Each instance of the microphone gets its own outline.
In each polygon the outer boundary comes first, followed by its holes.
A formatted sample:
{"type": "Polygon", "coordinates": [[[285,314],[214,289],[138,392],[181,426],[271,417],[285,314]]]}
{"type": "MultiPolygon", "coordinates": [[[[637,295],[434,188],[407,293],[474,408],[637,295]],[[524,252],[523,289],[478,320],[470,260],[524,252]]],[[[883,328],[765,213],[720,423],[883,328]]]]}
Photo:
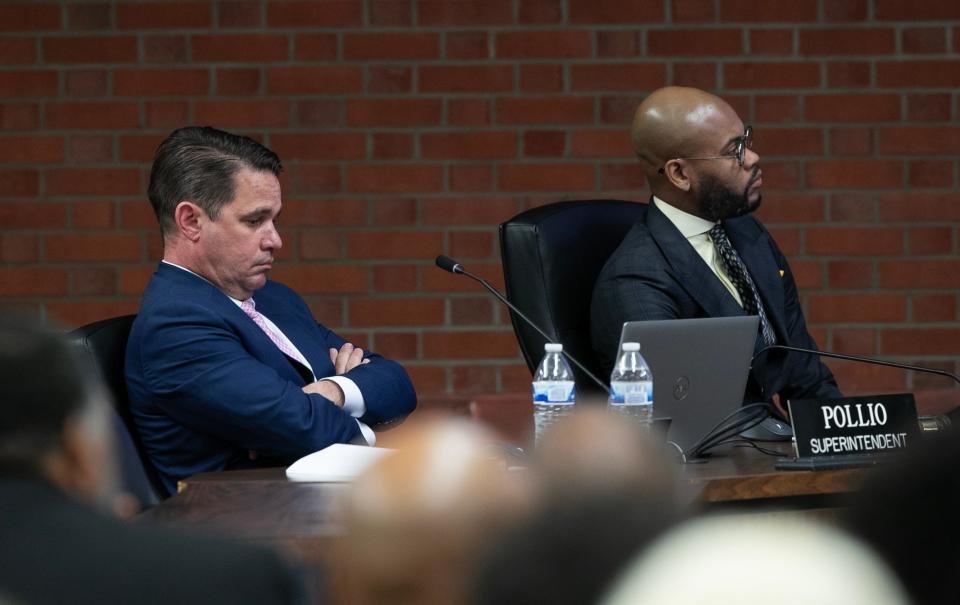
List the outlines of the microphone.
{"type": "MultiPolygon", "coordinates": [[[[479,283],[545,339],[549,343],[558,344],[550,336],[514,305],[501,293],[484,279],[469,272],[457,261],[444,255],[438,255],[435,260],[437,267],[451,273],[463,275],[479,283]]],[[[605,392],[609,394],[611,390],[609,386],[598,378],[581,363],[565,350],[564,355],[605,392]]]]}
{"type": "MultiPolygon", "coordinates": [[[[914,371],[943,376],[960,383],[960,377],[947,371],[871,358],[860,356],[843,354],[791,346],[775,344],[766,346],[752,356],[751,361],[751,368],[758,357],[772,350],[785,350],[824,357],[914,371]]],[[[921,417],[921,426],[925,432],[950,427],[955,419],[960,424],[960,406],[944,414],[931,417],[921,417]],[[923,419],[929,419],[926,423],[923,419]]]]}

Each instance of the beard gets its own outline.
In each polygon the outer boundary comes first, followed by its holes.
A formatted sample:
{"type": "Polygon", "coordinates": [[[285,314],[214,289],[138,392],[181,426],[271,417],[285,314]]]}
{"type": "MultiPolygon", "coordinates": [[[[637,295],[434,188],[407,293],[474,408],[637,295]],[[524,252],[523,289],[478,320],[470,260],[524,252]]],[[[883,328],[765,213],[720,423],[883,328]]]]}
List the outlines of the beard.
{"type": "Polygon", "coordinates": [[[738,192],[722,183],[719,179],[711,175],[704,176],[700,182],[700,190],[697,197],[697,205],[700,215],[704,218],[711,221],[720,221],[745,215],[754,211],[760,206],[762,197],[759,193],[755,201],[750,201],[750,189],[756,179],[759,166],[755,166],[749,179],[742,192],[738,192]]]}

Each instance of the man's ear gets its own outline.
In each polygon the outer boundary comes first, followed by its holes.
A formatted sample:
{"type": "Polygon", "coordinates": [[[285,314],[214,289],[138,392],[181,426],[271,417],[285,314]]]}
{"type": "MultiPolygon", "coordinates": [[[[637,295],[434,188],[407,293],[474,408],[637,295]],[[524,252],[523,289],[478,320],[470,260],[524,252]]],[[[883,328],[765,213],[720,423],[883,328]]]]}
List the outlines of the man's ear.
{"type": "Polygon", "coordinates": [[[188,201],[181,201],[176,207],[174,213],[174,221],[178,231],[182,236],[191,241],[196,242],[199,238],[203,221],[207,219],[206,213],[199,206],[192,202],[188,201]]]}
{"type": "Polygon", "coordinates": [[[668,181],[675,187],[685,192],[689,192],[691,187],[690,179],[680,161],[674,159],[666,162],[664,166],[664,173],[668,181]]]}

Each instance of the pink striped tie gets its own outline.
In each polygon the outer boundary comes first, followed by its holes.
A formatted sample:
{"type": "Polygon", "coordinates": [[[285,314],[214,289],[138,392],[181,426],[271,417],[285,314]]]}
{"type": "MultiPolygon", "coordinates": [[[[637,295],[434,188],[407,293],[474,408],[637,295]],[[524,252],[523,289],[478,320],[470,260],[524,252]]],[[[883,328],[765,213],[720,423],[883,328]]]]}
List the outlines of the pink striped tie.
{"type": "Polygon", "coordinates": [[[273,332],[266,323],[262,315],[255,310],[255,303],[252,299],[248,299],[241,302],[240,307],[246,315],[250,317],[254,322],[283,353],[294,360],[300,361],[302,357],[299,352],[293,349],[273,332]]]}

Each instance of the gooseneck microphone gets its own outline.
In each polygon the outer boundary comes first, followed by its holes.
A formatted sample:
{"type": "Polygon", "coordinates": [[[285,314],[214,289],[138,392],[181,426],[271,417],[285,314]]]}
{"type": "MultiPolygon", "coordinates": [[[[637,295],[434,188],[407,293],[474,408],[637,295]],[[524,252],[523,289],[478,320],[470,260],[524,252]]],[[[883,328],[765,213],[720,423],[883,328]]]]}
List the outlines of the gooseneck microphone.
{"type": "MultiPolygon", "coordinates": [[[[479,283],[501,302],[544,338],[547,342],[557,344],[550,336],[514,305],[501,293],[484,279],[469,272],[458,262],[444,255],[438,255],[435,260],[437,267],[451,273],[463,275],[479,283]]],[[[564,350],[564,355],[582,371],[605,392],[609,394],[611,390],[609,386],[598,378],[568,352],[564,350]]]]}
{"type": "Polygon", "coordinates": [[[950,378],[960,384],[960,377],[954,374],[942,370],[893,362],[877,359],[859,356],[843,354],[791,346],[775,344],[766,346],[752,356],[751,361],[751,367],[756,359],[761,355],[771,350],[784,350],[825,357],[870,364],[939,375],[950,378]]]}

